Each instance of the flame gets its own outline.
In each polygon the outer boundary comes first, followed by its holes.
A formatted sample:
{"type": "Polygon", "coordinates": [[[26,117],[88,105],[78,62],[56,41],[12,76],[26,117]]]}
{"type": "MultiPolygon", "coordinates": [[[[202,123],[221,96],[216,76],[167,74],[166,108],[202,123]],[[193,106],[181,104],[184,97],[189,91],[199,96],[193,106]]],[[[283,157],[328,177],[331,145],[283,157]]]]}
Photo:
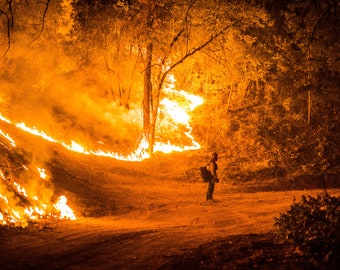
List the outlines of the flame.
{"type": "Polygon", "coordinates": [[[0,168],[0,175],[3,179],[4,180],[6,181],[7,180],[4,174],[0,168]]]}
{"type": "Polygon", "coordinates": [[[39,172],[40,178],[45,179],[47,178],[47,176],[45,172],[47,171],[43,168],[37,168],[38,172],[39,172]]]}
{"type": "Polygon", "coordinates": [[[46,204],[40,202],[37,196],[33,196],[33,200],[28,196],[26,190],[19,185],[20,184],[15,183],[18,193],[25,197],[27,200],[26,205],[28,201],[32,205],[22,208],[17,205],[13,204],[13,199],[10,199],[0,193],[0,225],[13,224],[17,226],[26,226],[29,221],[33,221],[44,218],[50,217],[59,219],[63,219],[76,220],[76,216],[74,215],[73,211],[67,204],[67,200],[64,195],[60,196],[55,204],[53,204],[53,210],[46,204]]]}
{"type": "Polygon", "coordinates": [[[4,196],[1,194],[0,193],[0,198],[4,200],[6,204],[8,204],[8,200],[6,196],[4,196]]]}
{"type": "MultiPolygon", "coordinates": [[[[26,226],[29,221],[37,221],[38,219],[50,217],[60,219],[70,219],[75,220],[76,218],[71,208],[66,204],[67,200],[65,196],[61,196],[55,204],[50,207],[50,202],[41,202],[36,194],[31,195],[19,182],[6,178],[6,167],[5,170],[0,169],[0,175],[2,179],[0,182],[0,224],[5,225],[26,226]],[[1,194],[4,190],[9,196],[1,194]],[[10,194],[12,189],[14,194],[10,194]]],[[[16,147],[14,140],[7,134],[1,131],[0,135],[6,139],[13,147],[16,147]]],[[[47,179],[46,169],[42,168],[37,168],[40,178],[47,179]]],[[[22,165],[22,169],[29,170],[26,166],[22,165]]],[[[5,117],[0,117],[3,121],[5,117]]]]}
{"type": "Polygon", "coordinates": [[[45,133],[45,132],[37,130],[35,127],[31,128],[32,127],[27,127],[25,123],[22,122],[20,123],[15,124],[16,127],[21,129],[34,135],[39,136],[43,138],[48,141],[52,142],[56,142],[58,141],[54,139],[45,133]]]}
{"type": "Polygon", "coordinates": [[[203,100],[201,97],[188,93],[183,90],[178,90],[174,89],[176,80],[173,74],[169,74],[166,81],[164,91],[170,98],[166,97],[160,101],[160,106],[159,111],[164,117],[163,122],[164,120],[163,126],[171,126],[176,129],[180,125],[184,125],[187,130],[184,134],[189,138],[192,144],[190,145],[186,145],[181,147],[176,145],[171,144],[169,141],[165,143],[163,142],[156,142],[154,147],[155,151],[167,153],[174,152],[174,151],[179,152],[190,150],[195,150],[200,148],[200,144],[197,142],[195,140],[191,133],[192,129],[189,123],[190,121],[190,117],[189,112],[193,111],[199,105],[203,104],[203,100]]]}
{"type": "MultiPolygon", "coordinates": [[[[172,96],[173,100],[167,97],[160,101],[159,112],[171,119],[172,124],[166,123],[175,126],[179,124],[186,126],[187,130],[188,131],[183,134],[192,141],[192,145],[180,147],[181,146],[172,145],[169,141],[165,143],[161,141],[155,141],[154,151],[157,152],[169,153],[174,151],[179,152],[190,150],[195,150],[200,148],[199,143],[195,141],[191,133],[191,128],[189,123],[190,117],[188,113],[203,103],[203,99],[201,97],[188,93],[183,90],[178,90],[174,89],[175,85],[175,77],[170,73],[167,78],[166,85],[163,90],[170,96],[172,96]]],[[[36,128],[27,126],[24,122],[14,123],[0,114],[0,120],[13,125],[18,128],[29,133],[42,138],[50,142],[59,144],[68,150],[87,155],[92,155],[112,158],[125,161],[140,161],[149,158],[150,156],[148,152],[149,145],[146,139],[143,136],[140,142],[138,148],[133,152],[125,156],[121,154],[110,151],[105,151],[101,149],[94,150],[90,149],[73,140],[69,143],[54,138],[43,131],[36,128]]],[[[0,132],[1,135],[5,136],[6,134],[0,132]]],[[[15,143],[12,139],[11,141],[15,146],[15,143]]],[[[9,139],[11,138],[7,135],[9,139]]]]}
{"type": "Polygon", "coordinates": [[[44,218],[50,217],[60,219],[65,219],[76,220],[75,216],[72,209],[67,205],[67,200],[64,195],[60,196],[57,202],[53,206],[53,210],[46,204],[40,202],[37,196],[33,196],[32,200],[24,188],[18,183],[14,182],[14,186],[16,186],[18,193],[27,199],[24,204],[30,203],[30,205],[23,208],[13,203],[13,198],[9,198],[1,194],[0,195],[0,225],[13,224],[17,226],[26,226],[29,221],[33,221],[44,218]]]}
{"type": "Polygon", "coordinates": [[[189,123],[188,122],[190,118],[188,114],[183,110],[177,102],[169,100],[168,98],[164,98],[160,103],[164,109],[168,112],[169,117],[173,119],[176,123],[183,124],[189,123]]]}
{"type": "MultiPolygon", "coordinates": [[[[24,212],[25,216],[28,216],[30,220],[38,220],[36,219],[40,218],[44,217],[45,213],[45,210],[42,209],[37,206],[33,207],[31,206],[25,209],[24,208],[24,212]]],[[[44,208],[46,208],[45,206],[44,208]]]]}
{"type": "Polygon", "coordinates": [[[85,154],[89,154],[89,152],[85,150],[85,147],[84,147],[78,143],[72,140],[70,145],[68,145],[64,143],[62,143],[63,146],[68,149],[72,151],[85,154]]]}
{"type": "Polygon", "coordinates": [[[64,196],[60,196],[56,204],[54,204],[55,209],[56,209],[60,212],[60,216],[62,219],[66,219],[75,220],[76,218],[72,210],[67,204],[67,198],[64,196]]]}
{"type": "MultiPolygon", "coordinates": [[[[2,131],[1,129],[0,131],[0,135],[1,135],[10,142],[10,144],[14,147],[16,147],[15,141],[7,134],[2,131]]],[[[0,118],[1,120],[1,116],[0,114],[0,118]]]]}
{"type": "MultiPolygon", "coordinates": [[[[18,182],[12,181],[8,181],[8,176],[5,169],[0,169],[0,176],[2,180],[3,187],[0,182],[0,225],[13,224],[22,226],[27,225],[27,220],[36,220],[46,217],[55,217],[59,219],[66,219],[75,220],[76,218],[72,210],[67,204],[67,199],[64,195],[60,196],[56,203],[52,204],[53,210],[50,202],[41,202],[36,194],[30,194],[18,182]],[[24,206],[18,204],[14,197],[10,196],[4,196],[1,192],[12,185],[16,188],[16,193],[24,198],[24,206]]],[[[170,127],[174,130],[184,127],[186,131],[181,131],[191,143],[190,145],[179,146],[170,141],[164,142],[159,138],[155,141],[154,150],[156,152],[170,153],[175,151],[178,152],[200,149],[200,145],[194,138],[191,133],[190,118],[190,112],[203,103],[203,99],[197,95],[190,94],[183,90],[176,90],[175,85],[176,81],[174,75],[168,74],[163,91],[167,96],[159,102],[159,112],[163,117],[164,123],[157,123],[160,128],[165,129],[170,127]]],[[[140,161],[150,157],[148,150],[149,146],[148,141],[142,137],[136,150],[128,155],[123,155],[115,152],[99,149],[89,149],[85,146],[73,140],[67,142],[55,138],[46,132],[35,127],[30,126],[23,122],[13,122],[0,113],[0,121],[4,122],[28,133],[40,137],[49,142],[58,144],[71,151],[87,155],[92,155],[112,158],[125,161],[140,161]]],[[[0,136],[4,138],[11,146],[17,147],[15,141],[6,133],[0,130],[0,136]]],[[[37,170],[41,179],[47,179],[47,174],[45,169],[37,167],[37,170]]],[[[28,170],[27,166],[21,165],[26,170],[28,170]]],[[[103,145],[102,141],[97,143],[103,145]]]]}
{"type": "Polygon", "coordinates": [[[11,124],[11,121],[1,115],[1,112],[0,115],[0,120],[9,124],[11,124]]]}
{"type": "Polygon", "coordinates": [[[18,193],[24,196],[24,197],[28,197],[27,193],[26,192],[25,188],[23,188],[16,182],[14,182],[14,184],[17,188],[18,193]]]}

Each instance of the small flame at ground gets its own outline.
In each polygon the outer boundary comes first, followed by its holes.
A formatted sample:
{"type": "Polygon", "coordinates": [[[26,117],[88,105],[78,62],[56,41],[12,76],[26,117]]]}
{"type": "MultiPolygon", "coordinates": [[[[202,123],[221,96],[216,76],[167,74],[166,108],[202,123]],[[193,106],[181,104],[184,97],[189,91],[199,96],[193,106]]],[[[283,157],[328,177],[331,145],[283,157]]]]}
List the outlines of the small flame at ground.
{"type": "Polygon", "coordinates": [[[24,197],[28,197],[27,193],[26,192],[25,188],[22,188],[19,183],[14,182],[14,184],[17,188],[18,193],[24,196],[24,197]]]}
{"type": "MultiPolygon", "coordinates": [[[[29,221],[36,221],[43,218],[51,218],[76,220],[76,218],[71,208],[67,204],[67,200],[65,196],[60,196],[57,202],[52,207],[50,201],[49,203],[40,201],[36,194],[30,194],[21,184],[16,181],[6,172],[12,168],[7,165],[2,168],[0,168],[0,225],[28,226],[27,225],[29,221]],[[6,192],[8,197],[1,193],[6,192]]],[[[16,147],[14,140],[4,133],[0,131],[0,135],[14,147],[16,147]]],[[[46,169],[42,168],[37,168],[40,178],[47,179],[46,169]]],[[[27,166],[22,165],[20,168],[28,170],[27,166]]],[[[5,143],[3,147],[7,147],[5,143]]]]}
{"type": "Polygon", "coordinates": [[[67,198],[64,196],[60,196],[56,204],[54,204],[54,206],[60,213],[60,218],[62,219],[66,219],[75,220],[76,218],[74,214],[72,209],[67,205],[67,198]]]}
{"type": "MultiPolygon", "coordinates": [[[[5,134],[1,129],[0,131],[0,135],[1,135],[8,140],[13,147],[16,147],[16,145],[13,139],[7,134],[5,134]]],[[[1,116],[0,118],[1,120],[1,116]]]]}
{"type": "Polygon", "coordinates": [[[38,172],[39,172],[40,176],[42,179],[46,179],[47,176],[45,172],[46,170],[42,168],[37,168],[38,172]]]}

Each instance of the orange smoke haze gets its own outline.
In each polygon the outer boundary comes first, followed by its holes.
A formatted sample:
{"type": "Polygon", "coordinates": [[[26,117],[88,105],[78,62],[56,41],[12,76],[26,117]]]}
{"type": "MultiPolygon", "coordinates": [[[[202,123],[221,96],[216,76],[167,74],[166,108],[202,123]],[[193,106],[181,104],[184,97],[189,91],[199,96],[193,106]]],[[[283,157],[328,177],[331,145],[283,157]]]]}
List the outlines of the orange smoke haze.
{"type": "MultiPolygon", "coordinates": [[[[109,78],[93,66],[79,68],[78,59],[70,57],[48,43],[43,44],[49,47],[42,51],[38,40],[29,46],[25,47],[16,46],[10,50],[1,63],[4,68],[0,81],[0,112],[5,119],[10,119],[15,125],[22,123],[30,129],[35,129],[42,132],[56,140],[68,145],[76,144],[83,147],[82,152],[105,152],[107,156],[115,157],[112,153],[127,156],[134,152],[141,145],[143,131],[142,122],[142,83],[133,83],[127,104],[121,104],[123,97],[117,97],[111,88],[117,84],[109,82],[109,78]]],[[[162,151],[162,145],[166,146],[165,152],[199,149],[199,145],[191,135],[190,118],[189,113],[204,101],[201,98],[175,89],[176,79],[170,73],[163,89],[165,98],[160,103],[159,116],[156,128],[156,151],[162,151]]],[[[42,147],[32,145],[32,149],[42,147]]]]}
{"type": "MultiPolygon", "coordinates": [[[[139,85],[133,90],[128,105],[120,104],[109,88],[105,76],[101,77],[89,68],[85,68],[81,72],[75,68],[76,60],[68,57],[52,46],[42,51],[38,44],[23,48],[12,48],[0,63],[5,68],[0,73],[0,137],[14,148],[19,149],[16,143],[16,130],[34,134],[38,139],[26,144],[24,139],[19,146],[32,155],[29,165],[19,165],[20,177],[11,177],[5,169],[0,170],[0,219],[4,224],[11,223],[25,227],[28,221],[50,216],[74,219],[72,209],[67,206],[67,198],[63,196],[56,201],[49,174],[43,167],[44,163],[51,159],[50,154],[49,143],[42,144],[41,139],[60,145],[72,151],[124,160],[141,160],[148,157],[148,143],[143,139],[141,102],[143,89],[139,85]]],[[[159,120],[156,127],[156,139],[154,150],[166,153],[199,149],[200,145],[191,134],[190,119],[190,112],[204,101],[200,97],[175,89],[175,77],[170,74],[163,90],[165,98],[160,102],[159,113],[159,120]]]]}

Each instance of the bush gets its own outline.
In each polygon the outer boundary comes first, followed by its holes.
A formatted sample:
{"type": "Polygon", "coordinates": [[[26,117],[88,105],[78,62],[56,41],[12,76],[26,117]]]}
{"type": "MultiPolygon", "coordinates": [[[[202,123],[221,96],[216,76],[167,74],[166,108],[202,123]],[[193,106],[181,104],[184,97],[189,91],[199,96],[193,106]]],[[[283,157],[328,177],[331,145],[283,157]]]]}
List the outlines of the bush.
{"type": "Polygon", "coordinates": [[[287,213],[281,214],[279,218],[275,218],[275,232],[279,239],[294,244],[304,253],[311,256],[316,259],[333,264],[339,262],[339,256],[338,252],[340,247],[340,197],[327,196],[319,196],[318,194],[317,198],[302,196],[301,202],[294,201],[287,213]]]}

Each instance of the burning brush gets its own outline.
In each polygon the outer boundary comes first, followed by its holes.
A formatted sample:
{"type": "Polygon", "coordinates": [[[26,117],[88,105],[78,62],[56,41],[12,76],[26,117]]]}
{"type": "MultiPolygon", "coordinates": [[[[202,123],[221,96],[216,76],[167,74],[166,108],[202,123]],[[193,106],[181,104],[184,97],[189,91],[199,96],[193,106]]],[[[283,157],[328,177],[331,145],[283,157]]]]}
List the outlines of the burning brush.
{"type": "Polygon", "coordinates": [[[61,219],[69,219],[74,220],[76,218],[72,210],[67,204],[67,200],[65,196],[60,196],[55,203],[50,201],[53,196],[53,192],[47,188],[43,189],[41,188],[47,180],[46,170],[42,168],[36,168],[36,170],[30,170],[29,167],[32,167],[32,155],[16,145],[14,141],[11,137],[0,130],[0,225],[17,226],[26,226],[31,222],[36,222],[39,220],[50,218],[61,219]],[[30,188],[27,190],[23,187],[23,183],[30,188]],[[41,194],[41,199],[37,194],[41,194]]]}

